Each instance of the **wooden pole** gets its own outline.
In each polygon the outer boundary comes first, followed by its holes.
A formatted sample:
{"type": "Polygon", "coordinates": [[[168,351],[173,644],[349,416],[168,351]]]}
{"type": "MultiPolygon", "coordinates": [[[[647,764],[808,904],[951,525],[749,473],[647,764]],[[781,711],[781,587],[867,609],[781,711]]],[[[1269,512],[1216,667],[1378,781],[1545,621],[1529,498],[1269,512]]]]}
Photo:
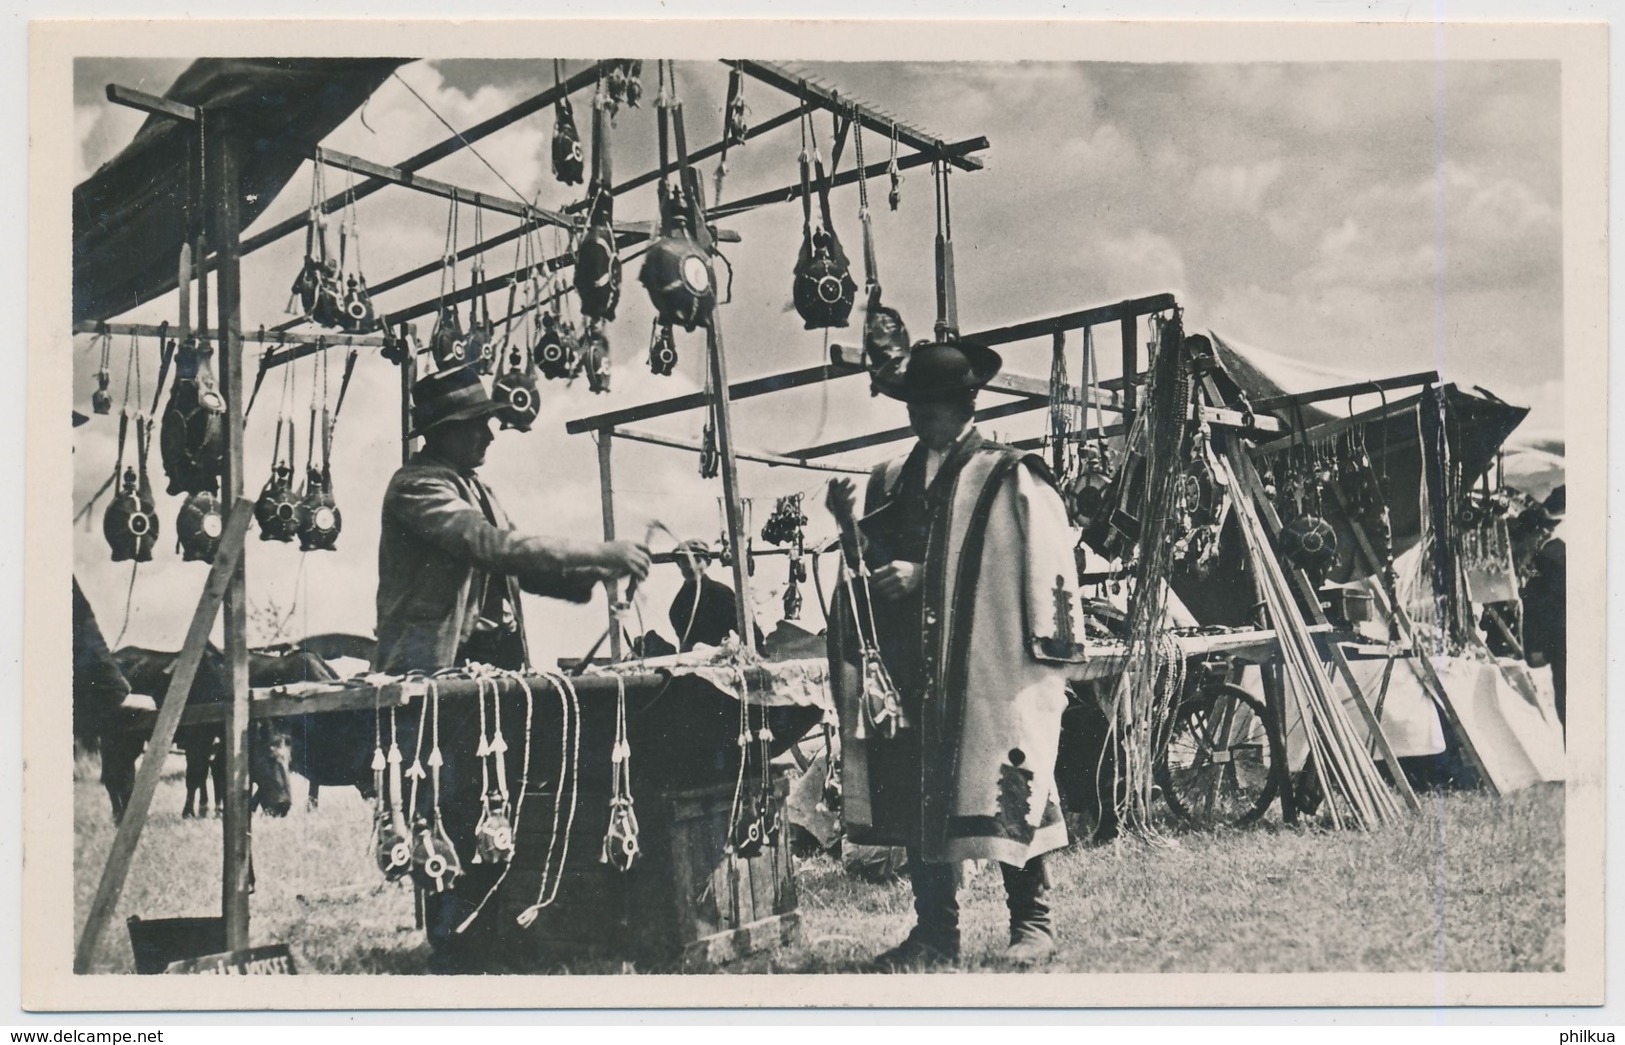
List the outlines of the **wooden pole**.
{"type": "Polygon", "coordinates": [[[715,424],[718,449],[721,460],[720,469],[724,492],[725,515],[733,561],[732,567],[736,596],[736,624],[741,646],[754,649],[754,634],[746,552],[747,540],[743,531],[736,465],[731,432],[730,401],[724,346],[719,317],[714,310],[707,329],[707,349],[712,382],[716,397],[715,424]]]}
{"type": "Polygon", "coordinates": [[[254,506],[246,500],[238,500],[230,510],[216,554],[148,742],[148,755],[142,760],[129,801],[114,840],[75,953],[74,973],[89,973],[98,940],[116,906],[174,736],[180,722],[216,616],[237,571],[254,506]]]}
{"type": "Polygon", "coordinates": [[[1131,432],[1137,409],[1137,389],[1134,376],[1138,373],[1138,353],[1136,341],[1136,316],[1123,316],[1120,321],[1122,348],[1122,387],[1121,394],[1123,431],[1131,432]]]}
{"type": "MultiPolygon", "coordinates": [[[[599,429],[596,434],[601,492],[601,510],[604,539],[609,542],[616,539],[612,461],[613,427],[599,429]]],[[[616,615],[616,607],[620,600],[619,582],[613,578],[604,582],[608,603],[608,619],[610,654],[613,660],[620,661],[622,654],[621,626],[616,615]]]]}
{"type": "Polygon", "coordinates": [[[401,334],[406,340],[405,357],[400,364],[400,399],[401,455],[402,464],[407,463],[412,456],[414,448],[414,440],[411,434],[412,429],[411,416],[412,391],[415,381],[416,355],[415,349],[416,343],[415,334],[408,333],[411,328],[409,324],[401,324],[401,334]]]}
{"type": "MultiPolygon", "coordinates": [[[[210,113],[210,119],[198,122],[206,160],[206,192],[211,220],[210,239],[215,250],[221,389],[226,404],[222,493],[226,503],[239,503],[244,491],[243,414],[247,388],[244,381],[241,311],[238,141],[225,117],[210,113]]],[[[223,823],[224,841],[222,904],[228,949],[235,951],[249,947],[250,822],[248,744],[250,724],[249,709],[246,573],[244,557],[238,556],[224,596],[224,651],[231,684],[230,710],[225,729],[226,788],[223,823]]]]}
{"type": "MultiPolygon", "coordinates": [[[[1385,761],[1395,788],[1407,809],[1413,812],[1420,810],[1420,804],[1362,687],[1355,676],[1339,643],[1329,637],[1324,646],[1338,674],[1342,677],[1380,755],[1385,761]]],[[[1234,491],[1239,509],[1246,510],[1249,501],[1255,506],[1272,540],[1278,541],[1282,526],[1274,507],[1264,493],[1262,485],[1250,458],[1233,445],[1225,452],[1235,474],[1246,490],[1234,491]]],[[[1317,593],[1303,568],[1291,568],[1290,573],[1313,623],[1323,625],[1328,622],[1317,593]]]]}

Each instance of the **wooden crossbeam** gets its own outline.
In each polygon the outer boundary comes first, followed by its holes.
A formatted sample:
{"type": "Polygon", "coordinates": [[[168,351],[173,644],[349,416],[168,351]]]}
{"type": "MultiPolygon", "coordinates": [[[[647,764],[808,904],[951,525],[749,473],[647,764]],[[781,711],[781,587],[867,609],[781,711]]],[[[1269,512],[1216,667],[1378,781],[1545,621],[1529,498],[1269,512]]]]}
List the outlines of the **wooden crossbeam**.
{"type": "MultiPolygon", "coordinates": [[[[463,261],[518,239],[527,228],[535,228],[535,224],[520,223],[520,225],[462,249],[453,256],[458,261],[463,261]]],[[[440,258],[372,285],[370,289],[372,294],[380,294],[435,272],[444,264],[440,258]]],[[[751,127],[744,137],[748,140],[791,121],[814,107],[803,105],[787,111],[751,127]]],[[[652,182],[661,175],[660,169],[656,168],[615,186],[610,191],[611,195],[617,196],[652,182]]],[[[691,164],[721,152],[720,140],[690,156],[691,164]]],[[[584,210],[587,200],[580,200],[563,207],[563,213],[569,215],[584,210]]]]}
{"type": "Polygon", "coordinates": [[[954,166],[967,171],[982,170],[982,163],[972,157],[954,154],[942,138],[899,121],[858,100],[841,95],[832,89],[767,62],[744,60],[724,60],[724,64],[737,68],[746,74],[779,90],[830,111],[840,116],[855,119],[866,129],[889,139],[894,133],[899,142],[928,155],[928,159],[946,159],[954,166]]]}
{"type": "MultiPolygon", "coordinates": [[[[1122,434],[1126,427],[1119,423],[1105,426],[1092,432],[1076,433],[1080,441],[1096,438],[1108,438],[1122,434]]],[[[1019,449],[1038,449],[1049,445],[1052,440],[1051,436],[1040,436],[1009,441],[1009,445],[1019,449]]]]}
{"type": "MultiPolygon", "coordinates": [[[[568,78],[561,84],[546,89],[528,99],[465,130],[457,132],[397,164],[396,169],[408,172],[420,170],[551,105],[560,98],[597,82],[602,63],[594,63],[568,78]]],[[[241,242],[239,254],[246,256],[309,225],[310,212],[306,209],[241,242]]],[[[369,178],[342,192],[336,193],[318,205],[322,214],[330,214],[342,208],[348,199],[360,200],[391,184],[383,180],[369,178]]],[[[176,279],[168,279],[154,288],[153,297],[161,296],[177,286],[176,279]]],[[[203,272],[213,271],[217,259],[211,256],[200,260],[203,272]]],[[[131,93],[126,88],[119,88],[120,92],[131,93]]]]}
{"type": "Polygon", "coordinates": [[[1323,388],[1305,393],[1275,396],[1256,401],[1251,404],[1254,410],[1263,411],[1305,405],[1363,394],[1370,394],[1439,383],[1440,377],[1439,372],[1435,370],[1323,388]]]}
{"type": "MultiPolygon", "coordinates": [[[[808,461],[786,455],[762,451],[750,451],[735,449],[735,457],[740,460],[775,466],[785,466],[804,469],[858,475],[867,475],[869,471],[867,467],[827,462],[808,461]]],[[[625,427],[609,430],[615,437],[643,443],[694,452],[703,452],[701,442],[625,427]]]]}
{"type": "MultiPolygon", "coordinates": [[[[908,438],[914,434],[910,427],[905,426],[818,445],[789,452],[788,456],[800,459],[812,459],[866,448],[908,438]]],[[[1047,402],[1031,399],[1020,399],[977,410],[974,416],[975,421],[991,420],[1047,408],[1047,402]]]]}
{"type": "MultiPolygon", "coordinates": [[[[227,519],[215,557],[154,724],[147,756],[143,759],[76,948],[73,971],[79,974],[89,973],[97,943],[116,907],[174,736],[182,717],[215,620],[224,600],[243,551],[244,540],[253,514],[253,504],[246,499],[239,499],[227,519]]],[[[222,720],[227,709],[221,707],[222,720]]]]}
{"type": "MultiPolygon", "coordinates": [[[[1131,319],[1173,309],[1177,303],[1174,294],[1165,293],[1135,299],[1131,299],[1047,318],[1014,324],[961,335],[963,339],[993,346],[1088,327],[1131,319]]],[[[1112,387],[1113,383],[1121,385],[1121,378],[1101,383],[1101,387],[1112,387]]]]}
{"type": "MultiPolygon", "coordinates": [[[[242,342],[269,345],[310,346],[313,350],[318,347],[348,346],[381,347],[385,341],[381,335],[353,335],[340,332],[316,333],[288,333],[261,330],[255,333],[245,331],[241,336],[242,342]]],[[[152,324],[82,321],[73,326],[74,334],[92,334],[104,332],[118,336],[157,338],[166,332],[169,337],[180,337],[180,328],[173,326],[166,328],[152,324]]],[[[220,332],[214,328],[194,331],[201,339],[218,340],[220,332]]]]}
{"type": "MultiPolygon", "coordinates": [[[[1008,393],[1028,398],[1050,400],[1051,390],[1048,379],[1001,371],[985,386],[988,390],[1008,393]]],[[[862,348],[837,344],[830,347],[832,363],[857,373],[865,369],[862,348]]],[[[1091,390],[1090,402],[1106,410],[1120,410],[1120,397],[1113,392],[1096,388],[1091,390]]],[[[1073,401],[1082,401],[1083,393],[1077,386],[1067,386],[1062,394],[1073,401]]],[[[965,336],[964,340],[977,340],[972,336],[965,336]]]]}
{"type": "Polygon", "coordinates": [[[109,83],[106,87],[106,96],[109,102],[142,111],[152,115],[158,115],[195,124],[201,111],[196,107],[146,92],[109,83]]]}
{"type": "MultiPolygon", "coordinates": [[[[815,105],[801,104],[749,127],[743,137],[747,141],[793,121],[805,114],[817,109],[815,105]]],[[[657,180],[663,173],[662,168],[657,167],[612,187],[610,194],[616,197],[657,180]]],[[[721,153],[724,141],[720,140],[689,155],[690,166],[721,153]]],[[[585,210],[589,201],[585,199],[568,204],[564,209],[568,214],[585,210]]],[[[740,143],[736,141],[729,147],[738,148],[740,143]]]]}
{"type": "MultiPolygon", "coordinates": [[[[697,392],[572,420],[566,423],[566,433],[575,434],[637,423],[675,413],[708,406],[706,393],[697,392]]],[[[729,387],[729,398],[734,401],[851,375],[856,372],[832,365],[823,365],[778,373],[737,382],[729,387]]]]}
{"type": "Polygon", "coordinates": [[[389,166],[318,145],[312,156],[313,160],[337,168],[365,175],[369,178],[447,199],[453,199],[471,206],[517,217],[534,219],[537,223],[568,228],[576,224],[570,217],[555,211],[469,189],[426,177],[404,168],[389,166]]]}
{"type": "MultiPolygon", "coordinates": [[[[575,91],[597,83],[602,62],[588,66],[559,85],[547,88],[532,97],[461,132],[457,132],[395,165],[398,170],[409,172],[420,170],[552,105],[575,91]]],[[[246,255],[305,227],[310,222],[307,209],[242,242],[242,253],[246,255]]],[[[358,200],[383,189],[389,182],[368,178],[345,192],[336,193],[319,204],[321,213],[330,214],[342,208],[348,197],[358,200]]]]}
{"type": "MultiPolygon", "coordinates": [[[[792,184],[711,208],[707,215],[712,218],[732,217],[766,204],[790,202],[802,198],[803,188],[799,180],[792,184]]],[[[863,168],[861,172],[855,168],[832,175],[829,179],[831,188],[837,188],[857,182],[861,178],[878,178],[889,168],[889,161],[880,161],[863,168]]],[[[951,144],[945,147],[953,155],[963,157],[990,147],[986,137],[978,137],[951,144]]],[[[929,163],[931,158],[919,152],[901,158],[896,162],[899,170],[911,169],[929,163]]]]}

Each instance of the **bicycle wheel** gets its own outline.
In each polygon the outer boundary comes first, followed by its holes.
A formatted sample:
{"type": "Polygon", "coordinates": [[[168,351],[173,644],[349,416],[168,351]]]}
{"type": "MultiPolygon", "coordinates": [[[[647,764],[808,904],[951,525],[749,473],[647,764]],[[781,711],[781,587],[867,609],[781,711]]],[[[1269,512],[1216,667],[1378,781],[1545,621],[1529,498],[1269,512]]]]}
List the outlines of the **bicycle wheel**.
{"type": "Polygon", "coordinates": [[[1273,722],[1261,701],[1232,683],[1208,686],[1176,708],[1166,751],[1153,770],[1168,807],[1178,816],[1193,823],[1246,825],[1259,819],[1273,801],[1280,786],[1273,753],[1279,749],[1273,738],[1273,722]]]}

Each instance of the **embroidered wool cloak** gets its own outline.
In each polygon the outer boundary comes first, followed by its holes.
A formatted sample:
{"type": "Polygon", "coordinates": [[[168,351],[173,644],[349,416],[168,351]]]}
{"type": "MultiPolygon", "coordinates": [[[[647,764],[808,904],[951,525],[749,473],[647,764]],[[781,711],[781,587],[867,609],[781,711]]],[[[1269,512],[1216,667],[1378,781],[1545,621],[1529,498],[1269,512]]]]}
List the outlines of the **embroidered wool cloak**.
{"type": "Polygon", "coordinates": [[[912,847],[927,863],[991,858],[1016,867],[1068,841],[1053,776],[1069,665],[1084,652],[1075,632],[1076,572],[1065,508],[1041,459],[983,439],[974,427],[950,450],[929,488],[924,485],[924,448],[874,469],[868,486],[863,524],[872,568],[894,559],[924,562],[924,581],[916,599],[893,604],[876,599],[873,611],[885,661],[900,691],[910,726],[888,740],[871,727],[859,736],[861,677],[853,613],[869,616],[862,591],[837,590],[830,628],[831,678],[841,721],[843,820],[854,842],[912,847]]]}

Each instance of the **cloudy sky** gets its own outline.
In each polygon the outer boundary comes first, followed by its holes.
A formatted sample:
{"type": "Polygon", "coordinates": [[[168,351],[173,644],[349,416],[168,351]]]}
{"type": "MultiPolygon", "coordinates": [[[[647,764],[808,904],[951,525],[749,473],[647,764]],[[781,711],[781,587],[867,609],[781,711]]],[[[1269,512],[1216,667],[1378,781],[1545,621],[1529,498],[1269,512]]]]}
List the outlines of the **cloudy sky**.
{"type": "MultiPolygon", "coordinates": [[[[951,178],[961,326],[969,331],[1168,290],[1186,307],[1187,325],[1283,358],[1306,374],[1390,375],[1431,368],[1533,408],[1525,429],[1561,434],[1562,329],[1559,68],[1555,62],[1206,64],[809,64],[800,68],[949,140],[986,135],[985,170],[951,178]]],[[[261,613],[294,611],[288,633],[372,630],[380,494],[398,457],[396,373],[375,353],[364,353],[337,436],[333,471],[346,526],[335,554],[251,542],[249,596],[261,613]]],[[[535,431],[499,437],[485,471],[514,518],[539,532],[588,537],[600,531],[596,452],[588,437],[564,435],[564,420],[697,389],[704,340],[679,333],[679,373],[656,379],[643,365],[652,316],[631,264],[612,338],[616,367],[611,395],[551,384],[535,431]]],[[[444,126],[404,85],[409,84],[451,125],[467,128],[552,84],[551,61],[452,61],[410,63],[327,141],[331,147],[390,164],[446,137],[444,126]]],[[[823,334],[804,331],[788,302],[800,207],[777,206],[725,221],[743,240],[726,248],[737,277],[722,316],[733,380],[818,363],[826,353],[823,334]]],[[[741,403],[734,414],[741,446],[782,451],[902,423],[901,410],[852,379],[741,403]]],[[[716,538],[718,482],[701,480],[689,454],[616,442],[617,521],[623,535],[640,536],[653,518],[684,534],[716,538]]],[[[934,202],[926,167],[907,172],[900,210],[886,210],[884,180],[872,185],[879,277],[918,337],[931,329],[934,202]]],[[[104,102],[107,82],[162,93],[185,66],[183,61],[92,59],[76,65],[77,178],[86,176],[128,143],[141,117],[104,102]]],[[[374,283],[439,256],[445,232],[445,202],[392,187],[359,204],[366,276],[374,283]]],[[[207,567],[180,563],[171,543],[178,499],[159,498],[165,534],[155,560],[139,569],[125,641],[176,649],[207,567]]],[[[550,177],[551,109],[479,143],[479,154],[521,193],[558,208],[577,194],[550,177]]],[[[280,323],[304,239],[294,235],[244,260],[244,326],[280,323]]],[[[793,123],[731,152],[725,200],[795,182],[800,141],[793,123]]],[[[96,524],[75,534],[75,570],[112,640],[122,626],[130,566],[111,562],[96,524]]],[[[537,659],[579,655],[603,627],[602,597],[590,610],[533,600],[527,609],[537,659]]],[[[711,63],[678,63],[678,87],[695,147],[718,134],[727,71],[711,63]]],[[[115,422],[100,417],[76,432],[75,506],[82,504],[113,469],[115,422]]],[[[656,155],[653,111],[623,110],[611,135],[618,179],[648,169],[656,155]]],[[[801,490],[817,501],[825,475],[740,464],[759,527],[776,495],[801,490]]],[[[252,494],[268,471],[279,376],[271,379],[249,422],[247,456],[252,494]]],[[[479,159],[463,152],[428,169],[427,175],[506,197],[512,193],[479,159]]],[[[860,253],[855,186],[834,194],[835,224],[856,264],[860,253]]],[[[773,625],[784,562],[763,560],[755,578],[764,627],[773,625]]],[[[304,208],[311,188],[302,171],[247,235],[304,208]]],[[[650,584],[645,626],[664,629],[676,573],[669,567],[650,584]]],[[[1048,340],[1008,349],[1009,370],[1047,375],[1048,340]]],[[[97,360],[82,337],[76,340],[76,405],[86,413],[97,360]]],[[[390,310],[433,297],[440,281],[432,276],[383,297],[390,310]]],[[[788,107],[763,85],[746,85],[753,123],[788,107]]],[[[619,219],[652,217],[653,190],[617,202],[619,219]]],[[[697,439],[703,418],[691,413],[647,426],[697,439]]],[[[176,316],[172,297],[117,319],[152,322],[176,316]]],[[[998,435],[1035,434],[1036,416],[993,424],[998,435]]],[[[114,399],[122,395],[127,344],[113,348],[114,399]]],[[[293,396],[308,405],[313,371],[299,366],[293,396]]],[[[1103,371],[1113,373],[1117,337],[1104,333],[1103,371]]],[[[141,345],[150,402],[155,345],[141,345]]],[[[509,246],[487,260],[493,274],[512,264],[509,246]]],[[[866,160],[882,158],[888,144],[867,135],[866,160]]],[[[511,228],[511,219],[489,215],[486,236],[511,228]]],[[[820,624],[810,589],[803,623],[820,624]]],[[[827,158],[830,121],[814,126],[827,158]]],[[[865,465],[898,448],[850,457],[865,465]]],[[[472,214],[463,213],[463,244],[471,242],[472,214]]],[[[576,105],[586,134],[586,95],[576,105]]],[[[813,533],[829,532],[815,511],[813,533]]]]}

